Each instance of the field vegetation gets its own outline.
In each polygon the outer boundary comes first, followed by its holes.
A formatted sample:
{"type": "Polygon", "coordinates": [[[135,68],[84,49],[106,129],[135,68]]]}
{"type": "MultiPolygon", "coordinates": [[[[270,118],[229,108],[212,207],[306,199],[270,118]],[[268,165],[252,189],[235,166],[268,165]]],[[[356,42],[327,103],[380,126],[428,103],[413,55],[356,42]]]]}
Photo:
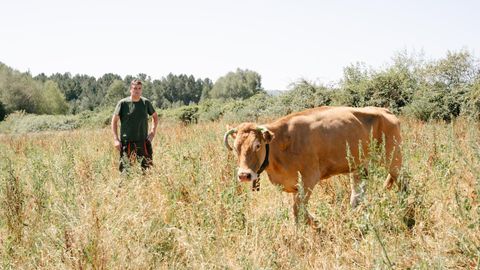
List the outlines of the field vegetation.
{"type": "Polygon", "coordinates": [[[375,70],[359,62],[345,68],[343,78],[330,85],[300,79],[279,95],[272,95],[262,87],[260,74],[249,70],[236,69],[214,82],[183,74],[169,74],[155,81],[145,74],[122,77],[110,73],[98,78],[86,75],[57,74],[53,75],[21,73],[0,62],[0,269],[480,269],[480,63],[467,49],[449,53],[442,59],[430,60],[403,52],[396,54],[389,65],[375,70]],[[387,173],[377,162],[381,156],[381,146],[368,164],[369,175],[361,179],[368,192],[358,208],[352,210],[349,205],[349,175],[337,176],[317,184],[307,209],[319,220],[319,230],[295,223],[291,207],[292,197],[269,183],[266,173],[262,175],[260,192],[252,192],[250,186],[237,183],[235,157],[224,148],[222,140],[227,124],[234,125],[244,121],[263,123],[292,112],[323,105],[360,107],[369,106],[386,107],[400,117],[403,140],[403,166],[401,181],[408,184],[408,189],[385,191],[382,186],[387,173]],[[115,102],[128,94],[129,83],[135,77],[144,82],[143,95],[151,99],[161,117],[160,126],[153,145],[154,167],[144,174],[137,165],[124,174],[118,172],[119,153],[114,149],[109,125],[115,102]]]}
{"type": "MultiPolygon", "coordinates": [[[[339,269],[471,269],[479,266],[480,254],[480,148],[478,123],[463,119],[456,119],[450,122],[424,122],[402,116],[404,164],[402,180],[410,182],[407,192],[383,190],[382,185],[386,172],[374,163],[369,164],[370,174],[363,180],[368,192],[360,206],[352,211],[349,205],[349,176],[336,176],[318,185],[310,201],[309,210],[321,223],[319,231],[295,223],[291,209],[291,197],[268,182],[267,175],[262,175],[260,192],[252,192],[249,185],[241,185],[235,180],[236,165],[234,157],[222,147],[226,121],[207,122],[192,125],[163,121],[154,143],[154,167],[144,175],[137,166],[123,176],[117,171],[118,153],[113,149],[110,131],[106,129],[84,129],[16,135],[5,134],[0,137],[0,268],[5,269],[339,269]]],[[[269,120],[260,117],[260,123],[269,120]]]]}

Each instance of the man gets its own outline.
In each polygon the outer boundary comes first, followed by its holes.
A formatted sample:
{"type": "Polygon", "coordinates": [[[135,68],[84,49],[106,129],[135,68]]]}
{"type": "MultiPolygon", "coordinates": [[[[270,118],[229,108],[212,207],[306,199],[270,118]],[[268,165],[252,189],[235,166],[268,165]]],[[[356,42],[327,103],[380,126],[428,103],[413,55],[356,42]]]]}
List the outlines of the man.
{"type": "Polygon", "coordinates": [[[152,147],[151,142],[155,136],[158,123],[158,116],[149,100],[141,96],[142,92],[142,82],[139,80],[133,80],[130,85],[130,96],[119,101],[115,109],[111,124],[112,131],[114,138],[114,145],[116,149],[120,151],[120,163],[119,168],[122,172],[125,170],[127,163],[131,164],[131,162],[137,158],[141,160],[141,165],[144,170],[148,168],[152,165],[152,147]],[[148,114],[153,117],[152,130],[148,134],[148,114]],[[120,132],[120,139],[117,132],[119,119],[121,123],[120,132]]]}

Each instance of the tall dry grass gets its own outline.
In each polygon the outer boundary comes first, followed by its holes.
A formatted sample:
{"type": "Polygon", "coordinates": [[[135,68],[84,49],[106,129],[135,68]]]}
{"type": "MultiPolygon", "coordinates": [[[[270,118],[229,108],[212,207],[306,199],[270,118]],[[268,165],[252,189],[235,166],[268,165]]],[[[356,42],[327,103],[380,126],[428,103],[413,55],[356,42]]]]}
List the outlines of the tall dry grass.
{"type": "Polygon", "coordinates": [[[382,184],[386,175],[383,169],[372,164],[364,182],[367,192],[360,206],[353,211],[349,206],[349,176],[334,177],[318,185],[308,207],[321,223],[321,230],[314,231],[308,227],[295,225],[291,208],[291,197],[269,183],[266,176],[262,176],[261,191],[253,193],[248,185],[238,184],[235,179],[235,159],[221,146],[225,123],[215,123],[186,126],[164,123],[154,141],[154,167],[144,176],[138,167],[126,176],[117,172],[118,154],[113,148],[109,130],[89,130],[21,135],[4,135],[0,137],[0,268],[5,269],[312,269],[433,269],[478,268],[480,256],[480,156],[479,125],[462,120],[451,124],[437,123],[424,124],[410,119],[402,119],[404,163],[403,180],[409,180],[409,189],[405,192],[382,190],[382,184]]]}

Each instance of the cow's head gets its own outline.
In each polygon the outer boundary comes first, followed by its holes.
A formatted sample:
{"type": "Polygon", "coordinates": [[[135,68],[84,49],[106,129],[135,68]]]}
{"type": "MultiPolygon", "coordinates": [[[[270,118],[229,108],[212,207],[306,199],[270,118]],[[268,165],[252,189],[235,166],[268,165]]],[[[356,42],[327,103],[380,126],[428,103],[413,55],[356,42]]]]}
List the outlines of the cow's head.
{"type": "Polygon", "coordinates": [[[224,143],[228,150],[234,150],[238,158],[238,173],[237,173],[239,181],[252,181],[257,179],[259,170],[265,160],[267,152],[266,149],[266,144],[268,144],[274,139],[274,134],[265,127],[257,125],[253,123],[241,123],[238,127],[229,129],[225,134],[224,139],[224,143]],[[233,148],[229,145],[228,141],[229,135],[234,138],[233,148]]]}

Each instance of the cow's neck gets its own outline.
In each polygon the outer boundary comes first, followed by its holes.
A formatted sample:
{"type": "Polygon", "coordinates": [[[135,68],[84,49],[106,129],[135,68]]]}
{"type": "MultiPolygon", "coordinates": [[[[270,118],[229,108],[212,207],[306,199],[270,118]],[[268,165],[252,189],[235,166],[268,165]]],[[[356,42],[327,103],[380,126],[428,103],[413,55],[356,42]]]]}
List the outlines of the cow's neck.
{"type": "Polygon", "coordinates": [[[259,175],[264,171],[269,164],[269,151],[270,149],[269,144],[266,144],[266,155],[264,160],[258,172],[256,173],[259,175]]]}
{"type": "Polygon", "coordinates": [[[252,183],[252,190],[255,191],[259,191],[260,189],[260,181],[259,183],[260,178],[259,177],[262,172],[266,169],[269,164],[269,148],[270,150],[269,144],[266,144],[266,155],[264,160],[261,166],[257,172],[258,178],[254,179],[252,183]]]}

